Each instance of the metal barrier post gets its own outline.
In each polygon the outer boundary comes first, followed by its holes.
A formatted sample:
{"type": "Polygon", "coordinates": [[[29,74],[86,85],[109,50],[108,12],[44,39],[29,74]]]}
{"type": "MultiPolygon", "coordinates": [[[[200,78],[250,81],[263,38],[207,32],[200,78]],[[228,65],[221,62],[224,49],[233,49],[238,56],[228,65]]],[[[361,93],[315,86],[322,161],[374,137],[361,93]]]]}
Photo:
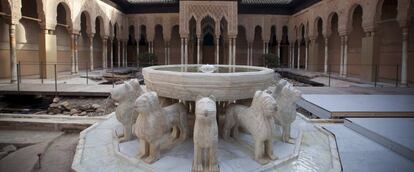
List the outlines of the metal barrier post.
{"type": "Polygon", "coordinates": [[[17,89],[20,95],[20,61],[17,65],[17,89]]]}
{"type": "Polygon", "coordinates": [[[58,65],[54,64],[54,72],[55,86],[55,96],[58,96],[57,89],[57,66],[58,65]]]}
{"type": "Polygon", "coordinates": [[[22,78],[21,73],[21,62],[20,61],[18,62],[20,67],[18,68],[18,72],[20,76],[21,77],[16,78],[21,82],[19,83],[22,83],[22,79],[20,78],[22,78]]]}

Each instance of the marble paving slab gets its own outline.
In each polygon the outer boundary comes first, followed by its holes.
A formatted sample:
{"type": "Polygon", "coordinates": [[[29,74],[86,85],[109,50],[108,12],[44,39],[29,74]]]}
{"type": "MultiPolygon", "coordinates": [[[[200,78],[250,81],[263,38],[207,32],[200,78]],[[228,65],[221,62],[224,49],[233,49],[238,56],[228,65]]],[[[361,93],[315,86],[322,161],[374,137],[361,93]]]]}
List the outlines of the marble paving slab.
{"type": "MultiPolygon", "coordinates": [[[[119,144],[117,140],[116,133],[120,133],[120,124],[113,114],[112,117],[81,132],[79,142],[72,166],[73,171],[135,171],[180,172],[191,171],[191,167],[193,155],[193,146],[191,138],[169,150],[162,151],[160,160],[151,165],[147,164],[142,161],[134,158],[138,151],[139,143],[135,140],[119,144]]],[[[293,124],[292,133],[292,137],[298,137],[296,145],[283,143],[279,141],[274,141],[274,152],[280,159],[263,166],[257,163],[249,157],[253,154],[252,147],[248,144],[251,136],[243,133],[238,142],[230,143],[219,139],[219,154],[220,171],[228,172],[273,171],[287,171],[303,171],[304,167],[309,170],[326,169],[337,169],[335,171],[339,171],[338,165],[332,165],[340,163],[336,158],[332,156],[332,151],[336,152],[336,148],[332,148],[335,142],[311,124],[306,122],[299,117],[293,124]],[[307,164],[315,164],[315,166],[310,166],[307,164]],[[304,145],[305,150],[301,149],[304,145]],[[303,137],[308,139],[302,140],[303,137]],[[302,129],[304,131],[302,136],[302,129]],[[312,142],[307,141],[312,140],[312,142]]]]}

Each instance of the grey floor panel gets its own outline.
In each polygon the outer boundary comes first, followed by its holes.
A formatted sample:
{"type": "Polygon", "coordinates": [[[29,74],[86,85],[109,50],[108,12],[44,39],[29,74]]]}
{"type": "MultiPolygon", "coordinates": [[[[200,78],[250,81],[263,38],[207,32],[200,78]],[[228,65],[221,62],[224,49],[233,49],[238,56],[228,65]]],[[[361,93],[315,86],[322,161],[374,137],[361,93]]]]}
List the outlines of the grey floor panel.
{"type": "Polygon", "coordinates": [[[333,112],[414,112],[414,96],[406,95],[337,95],[310,94],[306,95],[302,95],[303,99],[320,107],[328,111],[333,112]]]}
{"type": "Polygon", "coordinates": [[[342,124],[336,124],[332,125],[325,125],[324,127],[335,135],[342,165],[345,172],[370,172],[368,171],[378,172],[385,171],[383,172],[398,171],[414,171],[414,162],[409,160],[404,157],[369,139],[359,134],[348,128],[342,124]]]}

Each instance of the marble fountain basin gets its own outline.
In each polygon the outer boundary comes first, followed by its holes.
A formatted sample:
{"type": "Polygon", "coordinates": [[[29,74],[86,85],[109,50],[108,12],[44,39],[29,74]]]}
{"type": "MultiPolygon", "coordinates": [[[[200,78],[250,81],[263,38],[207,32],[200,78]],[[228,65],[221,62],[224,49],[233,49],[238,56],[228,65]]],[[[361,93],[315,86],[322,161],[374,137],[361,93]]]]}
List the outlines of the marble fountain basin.
{"type": "Polygon", "coordinates": [[[147,88],[158,93],[158,96],[189,101],[195,101],[198,95],[204,96],[208,96],[212,95],[216,97],[217,101],[231,101],[252,98],[256,90],[263,90],[270,86],[275,72],[271,69],[262,67],[244,66],[214,65],[217,70],[212,73],[207,72],[203,73],[198,70],[201,65],[187,65],[186,67],[183,65],[165,65],[163,66],[154,66],[143,68],[143,74],[145,83],[147,88]]]}

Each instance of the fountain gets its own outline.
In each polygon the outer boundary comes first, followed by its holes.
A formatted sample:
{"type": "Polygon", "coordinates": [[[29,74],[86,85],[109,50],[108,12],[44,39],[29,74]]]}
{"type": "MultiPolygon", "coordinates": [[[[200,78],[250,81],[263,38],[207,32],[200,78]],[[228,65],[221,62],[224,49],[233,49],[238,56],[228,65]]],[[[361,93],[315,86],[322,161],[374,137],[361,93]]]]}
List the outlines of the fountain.
{"type": "Polygon", "coordinates": [[[142,69],[146,87],[136,86],[135,82],[131,81],[115,88],[111,94],[119,103],[116,116],[112,114],[103,122],[92,126],[81,133],[80,139],[72,166],[75,171],[189,171],[199,172],[208,171],[239,171],[243,172],[254,171],[301,171],[305,169],[311,171],[325,170],[340,171],[340,167],[337,153],[335,140],[331,134],[307,122],[301,118],[296,118],[296,101],[300,100],[301,93],[289,83],[281,80],[276,88],[270,87],[274,78],[274,71],[264,67],[217,65],[167,65],[149,67],[142,69]],[[319,146],[301,146],[316,142],[319,146]],[[320,152],[316,158],[308,158],[315,156],[315,150],[320,152]],[[319,138],[317,143],[313,138],[316,134],[319,138]],[[136,118],[136,122],[131,128],[131,124],[136,118]],[[129,131],[132,127],[133,139],[129,131]]]}
{"type": "Polygon", "coordinates": [[[158,93],[158,96],[187,101],[195,101],[196,97],[200,95],[205,96],[215,95],[217,101],[232,101],[252,98],[256,90],[263,90],[270,86],[274,76],[274,70],[262,67],[244,66],[214,65],[188,65],[186,73],[180,70],[184,67],[180,65],[169,65],[167,66],[154,66],[143,69],[144,80],[147,88],[158,93]],[[200,72],[199,68],[209,71],[207,72],[200,72]],[[211,72],[214,67],[215,73],[211,72]]]}

